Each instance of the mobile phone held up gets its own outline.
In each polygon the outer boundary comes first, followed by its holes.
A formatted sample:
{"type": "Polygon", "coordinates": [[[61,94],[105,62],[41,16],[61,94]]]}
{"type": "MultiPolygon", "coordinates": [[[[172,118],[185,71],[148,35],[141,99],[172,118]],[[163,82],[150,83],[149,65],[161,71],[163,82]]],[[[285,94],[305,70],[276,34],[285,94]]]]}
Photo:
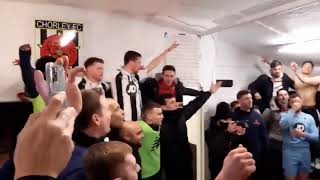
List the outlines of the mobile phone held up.
{"type": "Polygon", "coordinates": [[[58,65],[52,62],[48,62],[47,64],[46,62],[45,74],[46,72],[46,80],[48,85],[49,91],[49,97],[51,97],[58,93],[62,91],[65,91],[66,87],[65,73],[64,69],[62,65],[58,65]]]}
{"type": "Polygon", "coordinates": [[[216,82],[222,81],[220,82],[222,82],[221,87],[232,87],[233,85],[233,80],[216,80],[216,82]]]}

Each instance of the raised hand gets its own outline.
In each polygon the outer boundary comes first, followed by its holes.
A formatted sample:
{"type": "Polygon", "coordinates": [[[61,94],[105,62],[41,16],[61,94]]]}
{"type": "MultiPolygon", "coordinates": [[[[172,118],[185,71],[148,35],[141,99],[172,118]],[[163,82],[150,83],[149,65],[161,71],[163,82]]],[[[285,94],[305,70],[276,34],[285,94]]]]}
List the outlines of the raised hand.
{"type": "Polygon", "coordinates": [[[25,126],[18,136],[17,143],[14,155],[15,173],[15,179],[25,176],[35,175],[48,176],[56,178],[67,165],[71,157],[74,148],[74,144],[71,138],[73,133],[74,121],[78,113],[72,108],[63,109],[63,105],[66,98],[65,93],[61,92],[56,95],[49,101],[48,105],[43,112],[30,115],[30,116],[25,126]]]}
{"type": "Polygon", "coordinates": [[[213,94],[217,92],[220,88],[222,84],[222,81],[217,82],[216,84],[212,84],[210,90],[211,94],[213,94]]]}
{"type": "Polygon", "coordinates": [[[23,44],[25,45],[21,45],[19,48],[20,51],[25,51],[23,52],[30,51],[31,51],[31,48],[30,44],[23,44]]]}
{"type": "MultiPolygon", "coordinates": [[[[73,107],[78,112],[80,112],[82,107],[82,102],[81,93],[75,81],[76,77],[80,77],[84,76],[85,71],[85,67],[76,67],[72,69],[69,69],[69,64],[68,57],[64,56],[65,57],[57,58],[57,59],[55,63],[64,67],[66,74],[67,79],[66,88],[67,100],[68,106],[73,107]]],[[[47,102],[49,101],[49,90],[48,85],[44,78],[44,76],[42,72],[37,70],[36,72],[35,70],[34,77],[35,81],[37,90],[41,97],[47,102]]]]}
{"type": "Polygon", "coordinates": [[[67,79],[66,88],[67,98],[68,106],[73,107],[74,107],[77,112],[80,112],[82,108],[82,101],[81,92],[77,84],[76,83],[76,77],[83,77],[86,71],[84,67],[76,67],[70,70],[69,70],[67,79]]]}
{"type": "Polygon", "coordinates": [[[169,51],[167,52],[169,52],[178,47],[180,45],[176,42],[178,41],[174,41],[167,50],[169,51]]]}
{"type": "Polygon", "coordinates": [[[265,58],[261,60],[261,62],[269,65],[273,62],[272,61],[268,59],[265,58]]]}
{"type": "Polygon", "coordinates": [[[291,69],[295,72],[297,71],[299,67],[297,63],[293,62],[290,64],[291,69]]]}
{"type": "Polygon", "coordinates": [[[229,152],[227,156],[224,161],[223,167],[216,179],[217,180],[247,180],[250,175],[256,171],[255,161],[251,153],[247,151],[248,150],[241,145],[239,145],[239,147],[229,152]]]}
{"type": "Polygon", "coordinates": [[[16,59],[11,63],[14,65],[20,65],[20,59],[16,59]]]}
{"type": "Polygon", "coordinates": [[[139,71],[147,69],[144,67],[146,66],[141,65],[139,69],[139,71]]]}
{"type": "Polygon", "coordinates": [[[66,74],[66,78],[67,76],[67,74],[69,70],[69,60],[68,56],[64,56],[57,58],[55,63],[59,65],[63,66],[66,74]]]}

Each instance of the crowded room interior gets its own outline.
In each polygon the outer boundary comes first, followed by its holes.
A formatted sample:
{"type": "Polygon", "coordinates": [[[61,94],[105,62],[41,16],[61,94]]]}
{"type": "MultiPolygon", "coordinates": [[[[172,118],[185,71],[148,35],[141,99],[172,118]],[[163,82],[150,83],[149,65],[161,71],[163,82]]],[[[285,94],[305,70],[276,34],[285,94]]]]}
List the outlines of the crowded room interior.
{"type": "Polygon", "coordinates": [[[320,4],[319,0],[162,0],[155,1],[141,0],[0,0],[0,38],[1,42],[0,64],[0,180],[316,180],[320,180],[320,139],[319,135],[320,117],[320,4]]]}

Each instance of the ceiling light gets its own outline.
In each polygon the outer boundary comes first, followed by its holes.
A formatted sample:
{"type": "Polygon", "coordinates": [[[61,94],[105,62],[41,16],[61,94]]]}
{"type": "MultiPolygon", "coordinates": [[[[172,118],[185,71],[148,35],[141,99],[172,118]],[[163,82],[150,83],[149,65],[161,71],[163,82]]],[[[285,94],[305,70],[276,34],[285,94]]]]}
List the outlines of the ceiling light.
{"type": "Polygon", "coordinates": [[[75,30],[72,30],[64,32],[60,41],[60,46],[63,47],[70,43],[75,37],[76,36],[76,32],[75,30]]]}
{"type": "Polygon", "coordinates": [[[305,42],[291,44],[289,45],[285,45],[279,48],[278,51],[279,53],[294,54],[308,54],[319,53],[320,40],[313,40],[305,42]]]}
{"type": "Polygon", "coordinates": [[[317,39],[320,39],[320,28],[318,27],[313,27],[311,28],[303,28],[294,30],[291,32],[287,34],[283,34],[282,36],[275,39],[272,39],[269,43],[273,45],[280,45],[293,43],[297,43],[309,41],[317,39]]]}

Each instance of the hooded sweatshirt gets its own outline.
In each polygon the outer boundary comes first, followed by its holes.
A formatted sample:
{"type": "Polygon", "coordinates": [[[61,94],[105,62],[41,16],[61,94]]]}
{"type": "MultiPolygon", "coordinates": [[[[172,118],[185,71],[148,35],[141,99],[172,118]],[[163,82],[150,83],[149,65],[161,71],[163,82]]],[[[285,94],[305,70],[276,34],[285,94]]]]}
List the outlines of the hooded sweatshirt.
{"type": "Polygon", "coordinates": [[[296,113],[289,109],[288,113],[282,113],[281,115],[280,126],[282,130],[283,140],[283,148],[309,148],[309,141],[317,141],[318,139],[318,130],[315,124],[313,117],[310,115],[302,112],[296,113]],[[305,134],[305,138],[301,138],[293,137],[290,132],[294,130],[300,130],[304,132],[305,134]]]}

